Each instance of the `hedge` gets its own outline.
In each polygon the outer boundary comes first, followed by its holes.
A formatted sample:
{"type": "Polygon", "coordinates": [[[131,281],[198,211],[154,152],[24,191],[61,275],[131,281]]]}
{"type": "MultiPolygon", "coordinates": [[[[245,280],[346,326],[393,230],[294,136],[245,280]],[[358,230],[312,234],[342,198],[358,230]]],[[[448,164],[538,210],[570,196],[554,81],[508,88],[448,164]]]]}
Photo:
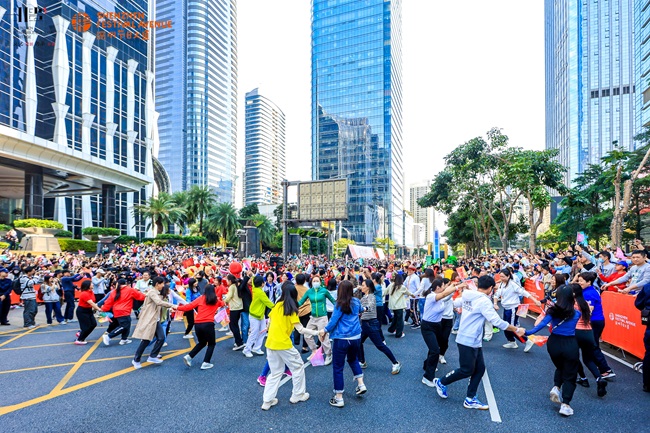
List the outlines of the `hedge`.
{"type": "Polygon", "coordinates": [[[57,221],[38,219],[19,219],[14,221],[14,226],[17,228],[22,228],[33,227],[44,228],[63,229],[63,224],[57,221]]]}
{"type": "Polygon", "coordinates": [[[82,234],[88,236],[96,235],[97,236],[120,236],[121,232],[119,229],[115,228],[93,227],[87,227],[82,230],[82,234]]]}
{"type": "Polygon", "coordinates": [[[126,245],[130,244],[133,240],[133,242],[137,242],[137,238],[134,236],[123,235],[113,240],[113,244],[117,244],[126,245]]]}
{"type": "Polygon", "coordinates": [[[0,250],[5,250],[3,249],[9,248],[10,245],[9,244],[4,242],[0,242],[0,250]]]}
{"type": "Polygon", "coordinates": [[[188,246],[201,245],[205,245],[203,244],[207,243],[207,238],[202,236],[186,236],[181,239],[182,243],[188,246]]]}
{"type": "Polygon", "coordinates": [[[72,232],[70,231],[65,230],[61,230],[54,234],[55,237],[64,238],[73,238],[74,236],[72,232]]]}
{"type": "Polygon", "coordinates": [[[76,252],[80,250],[93,253],[97,251],[97,242],[91,241],[72,239],[65,239],[59,238],[58,241],[62,251],[71,252],[76,252]]]}
{"type": "Polygon", "coordinates": [[[0,225],[0,231],[8,231],[12,229],[13,227],[9,225],[1,224],[0,225]]]}
{"type": "Polygon", "coordinates": [[[181,235],[173,234],[160,234],[156,236],[155,240],[182,240],[183,237],[181,235]]]}

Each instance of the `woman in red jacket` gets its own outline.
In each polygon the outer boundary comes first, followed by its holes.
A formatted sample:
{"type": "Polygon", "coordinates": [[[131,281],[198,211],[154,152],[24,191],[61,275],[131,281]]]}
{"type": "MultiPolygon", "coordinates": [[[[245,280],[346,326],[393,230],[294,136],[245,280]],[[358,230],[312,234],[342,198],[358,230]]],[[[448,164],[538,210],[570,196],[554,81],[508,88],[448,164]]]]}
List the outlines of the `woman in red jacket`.
{"type": "Polygon", "coordinates": [[[131,312],[133,308],[134,300],[145,301],[145,294],[129,286],[125,279],[119,279],[115,290],[111,292],[102,307],[102,311],[106,312],[113,309],[113,317],[107,333],[103,335],[103,341],[106,346],[110,345],[110,340],[116,336],[121,334],[120,345],[130,344],[133,341],[128,339],[131,326],[131,312]]]}
{"type": "Polygon", "coordinates": [[[189,354],[184,356],[184,361],[187,366],[191,367],[193,358],[207,345],[207,349],[201,366],[201,370],[211,369],[214,365],[210,363],[216,342],[215,341],[215,330],[214,317],[218,309],[225,304],[219,299],[218,299],[213,285],[207,285],[203,295],[199,297],[192,302],[178,307],[178,311],[189,311],[194,309],[198,310],[194,318],[196,336],[198,340],[198,344],[191,350],[189,354]]]}

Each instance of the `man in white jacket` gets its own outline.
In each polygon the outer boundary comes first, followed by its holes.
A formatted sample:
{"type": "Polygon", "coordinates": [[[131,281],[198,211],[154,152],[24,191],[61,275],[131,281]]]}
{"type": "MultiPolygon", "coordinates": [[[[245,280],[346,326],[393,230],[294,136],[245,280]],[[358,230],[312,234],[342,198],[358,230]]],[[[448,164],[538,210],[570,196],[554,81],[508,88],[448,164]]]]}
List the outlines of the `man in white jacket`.
{"type": "Polygon", "coordinates": [[[485,367],[482,350],[482,335],[484,322],[487,320],[500,329],[511,331],[520,336],[524,335],[525,329],[516,327],[499,318],[489,297],[494,289],[495,283],[494,278],[487,276],[483,276],[478,279],[478,291],[464,290],[461,296],[454,301],[454,308],[462,307],[461,321],[456,340],[458,347],[460,368],[451,372],[441,379],[435,378],[433,382],[438,394],[442,398],[447,398],[447,386],[452,383],[469,377],[470,381],[467,390],[466,398],[463,404],[465,408],[487,410],[489,406],[478,401],[477,394],[478,386],[485,371],[485,367]]]}

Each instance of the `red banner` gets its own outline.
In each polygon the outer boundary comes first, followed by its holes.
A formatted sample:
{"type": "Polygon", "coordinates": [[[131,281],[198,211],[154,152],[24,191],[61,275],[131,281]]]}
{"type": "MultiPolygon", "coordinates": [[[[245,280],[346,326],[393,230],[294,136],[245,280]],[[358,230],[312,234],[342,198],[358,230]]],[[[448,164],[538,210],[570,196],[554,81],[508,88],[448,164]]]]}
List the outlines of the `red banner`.
{"type": "Polygon", "coordinates": [[[607,291],[602,293],[602,302],[605,319],[605,328],[602,335],[602,340],[634,355],[640,358],[644,357],[645,351],[643,340],[646,328],[641,322],[641,315],[639,310],[635,308],[634,304],[635,298],[634,296],[607,291]]]}

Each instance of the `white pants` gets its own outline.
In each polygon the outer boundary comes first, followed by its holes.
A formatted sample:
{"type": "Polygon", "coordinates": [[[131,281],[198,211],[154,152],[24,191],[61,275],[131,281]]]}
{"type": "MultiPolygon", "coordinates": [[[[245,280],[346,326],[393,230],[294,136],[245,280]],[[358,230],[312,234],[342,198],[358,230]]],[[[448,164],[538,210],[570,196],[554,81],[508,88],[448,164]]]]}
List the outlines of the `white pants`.
{"type": "Polygon", "coordinates": [[[490,321],[486,320],[484,324],[484,338],[491,339],[493,335],[493,325],[490,321]]]}
{"type": "MultiPolygon", "coordinates": [[[[328,322],[327,316],[317,317],[311,316],[306,328],[319,331],[322,329],[324,329],[328,322]]],[[[331,356],[331,345],[329,337],[329,334],[325,334],[325,338],[322,343],[323,351],[326,356],[331,356]]],[[[308,345],[311,351],[315,351],[317,349],[317,345],[313,336],[305,336],[308,345]]]]}
{"type": "Polygon", "coordinates": [[[262,332],[266,329],[266,319],[258,319],[250,316],[250,333],[247,340],[244,352],[251,352],[251,350],[259,351],[262,346],[266,332],[262,332]]]}
{"type": "Polygon", "coordinates": [[[267,348],[267,360],[269,364],[270,370],[264,389],[263,398],[263,402],[270,402],[276,397],[282,376],[285,370],[285,365],[288,367],[292,374],[293,389],[292,393],[292,397],[299,398],[306,392],[306,381],[303,361],[298,351],[293,347],[290,349],[277,351],[267,348]]]}

